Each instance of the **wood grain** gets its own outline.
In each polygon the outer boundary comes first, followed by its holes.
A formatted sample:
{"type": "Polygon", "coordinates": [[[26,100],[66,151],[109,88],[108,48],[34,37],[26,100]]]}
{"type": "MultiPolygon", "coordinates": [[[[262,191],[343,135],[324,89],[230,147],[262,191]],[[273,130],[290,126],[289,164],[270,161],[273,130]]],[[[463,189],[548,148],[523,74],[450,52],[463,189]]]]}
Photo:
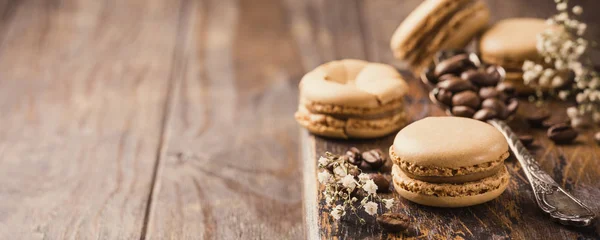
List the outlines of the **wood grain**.
{"type": "Polygon", "coordinates": [[[166,155],[161,158],[147,237],[151,239],[298,239],[303,237],[301,195],[302,177],[298,157],[299,139],[297,125],[292,117],[297,105],[296,83],[304,70],[298,62],[298,54],[285,21],[284,6],[281,2],[268,0],[254,1],[216,1],[189,2],[189,22],[183,59],[182,73],[178,79],[173,97],[172,113],[169,120],[166,155]],[[258,31],[256,26],[267,26],[258,31]]]}
{"type": "MultiPolygon", "coordinates": [[[[386,153],[393,140],[393,136],[369,141],[345,141],[321,138],[306,134],[307,139],[302,141],[306,164],[304,169],[305,191],[311,191],[317,198],[310,198],[310,192],[305,193],[307,232],[308,236],[325,239],[422,239],[577,239],[600,239],[600,227],[596,225],[587,229],[580,229],[565,227],[550,221],[536,206],[529,185],[516,160],[511,158],[507,162],[512,179],[507,191],[497,199],[488,203],[473,207],[454,209],[443,209],[420,206],[402,199],[394,211],[407,214],[413,220],[413,227],[403,234],[386,234],[371,221],[368,225],[360,225],[354,217],[340,223],[332,222],[326,212],[320,189],[316,181],[315,160],[326,151],[342,153],[352,146],[356,146],[362,149],[381,148],[386,153]]],[[[545,170],[552,174],[553,178],[574,195],[588,204],[595,212],[599,212],[600,206],[596,199],[600,198],[600,170],[595,162],[600,154],[600,149],[592,140],[593,129],[584,130],[575,144],[557,146],[547,139],[543,130],[529,128],[520,117],[510,123],[517,132],[532,134],[536,140],[532,152],[545,170]]],[[[396,27],[408,13],[422,1],[376,1],[361,1],[358,15],[364,18],[364,37],[371,40],[366,41],[365,51],[370,60],[394,64],[402,69],[404,65],[394,60],[389,49],[389,40],[396,27]]],[[[527,4],[517,1],[487,1],[492,10],[493,21],[504,18],[522,16],[541,17],[548,16],[554,9],[553,2],[537,0],[527,4]]],[[[440,109],[430,104],[426,96],[426,92],[420,82],[406,73],[411,90],[407,98],[409,115],[413,121],[432,115],[443,115],[440,109]]],[[[552,102],[550,107],[559,112],[554,117],[566,117],[562,114],[566,105],[552,102]]],[[[591,24],[599,24],[600,19],[589,14],[584,18],[591,24]]],[[[598,3],[590,1],[579,1],[587,9],[593,9],[598,3]]],[[[531,106],[525,102],[519,114],[523,115],[531,106]]],[[[598,39],[598,31],[592,30],[588,33],[593,39],[598,39]]],[[[340,51],[336,57],[341,58],[352,56],[340,51]]]]}
{"type": "Polygon", "coordinates": [[[171,56],[176,46],[175,35],[180,5],[178,1],[107,1],[73,0],[54,1],[31,0],[27,1],[2,1],[0,5],[0,110],[0,224],[0,239],[140,239],[160,139],[167,94],[165,90],[169,82],[171,56]]]}

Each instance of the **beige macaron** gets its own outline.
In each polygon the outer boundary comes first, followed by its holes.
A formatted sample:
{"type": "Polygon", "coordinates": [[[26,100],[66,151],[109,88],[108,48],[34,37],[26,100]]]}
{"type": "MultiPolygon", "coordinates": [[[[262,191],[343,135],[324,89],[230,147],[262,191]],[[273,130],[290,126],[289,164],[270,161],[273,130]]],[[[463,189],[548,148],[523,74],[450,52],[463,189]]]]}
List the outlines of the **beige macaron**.
{"type": "Polygon", "coordinates": [[[338,138],[371,138],[380,137],[395,132],[406,124],[406,117],[403,98],[409,88],[400,74],[391,66],[379,63],[372,63],[360,60],[349,59],[326,63],[318,67],[304,76],[299,84],[300,92],[300,100],[299,109],[294,116],[300,125],[317,135],[338,138]]]}
{"type": "Polygon", "coordinates": [[[508,145],[502,134],[489,124],[468,118],[450,117],[429,117],[408,125],[398,133],[390,150],[390,157],[394,161],[393,174],[393,179],[396,191],[404,198],[423,205],[442,207],[459,207],[475,205],[491,200],[499,196],[507,187],[510,177],[503,162],[509,156],[508,145]]]}
{"type": "Polygon", "coordinates": [[[437,51],[444,49],[459,49],[465,47],[473,38],[478,33],[487,26],[489,19],[489,10],[482,0],[425,0],[412,12],[404,20],[393,34],[390,44],[392,51],[397,59],[406,61],[410,64],[413,71],[418,74],[426,67],[430,64],[437,51]]]}

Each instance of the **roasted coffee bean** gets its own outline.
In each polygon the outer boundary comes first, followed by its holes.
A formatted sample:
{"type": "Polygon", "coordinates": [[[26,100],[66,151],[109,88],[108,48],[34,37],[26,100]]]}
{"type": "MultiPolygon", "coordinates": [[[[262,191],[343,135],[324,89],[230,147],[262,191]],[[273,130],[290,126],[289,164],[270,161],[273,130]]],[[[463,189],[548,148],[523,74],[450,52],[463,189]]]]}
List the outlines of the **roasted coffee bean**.
{"type": "Polygon", "coordinates": [[[487,86],[495,86],[499,83],[502,78],[502,77],[497,66],[492,65],[486,68],[486,72],[488,75],[487,81],[486,82],[487,86]]]}
{"type": "Polygon", "coordinates": [[[493,81],[490,76],[486,73],[473,69],[466,71],[461,74],[461,78],[468,81],[477,86],[491,86],[495,85],[498,81],[493,81]]]}
{"type": "Polygon", "coordinates": [[[385,176],[379,173],[372,173],[368,175],[370,176],[370,177],[378,187],[377,192],[380,193],[385,193],[389,192],[390,182],[385,176]]]}
{"type": "Polygon", "coordinates": [[[462,72],[467,69],[474,68],[475,66],[469,58],[467,54],[461,54],[449,58],[438,63],[435,68],[434,71],[435,76],[439,76],[450,73],[451,74],[458,74],[462,72]]]}
{"type": "Polygon", "coordinates": [[[382,173],[390,173],[392,169],[393,165],[394,164],[390,161],[388,161],[386,160],[383,165],[383,166],[380,167],[378,171],[382,173]]]}
{"type": "Polygon", "coordinates": [[[505,104],[501,101],[495,98],[487,98],[489,99],[485,99],[482,103],[482,108],[489,108],[494,110],[500,116],[504,116],[508,115],[505,113],[507,112],[505,104]]]}
{"type": "Polygon", "coordinates": [[[457,77],[455,77],[441,82],[437,84],[437,87],[441,89],[445,89],[446,90],[454,93],[463,91],[473,89],[474,87],[469,81],[463,80],[457,77]]]}
{"type": "Polygon", "coordinates": [[[497,117],[498,115],[493,109],[485,108],[483,108],[476,112],[473,117],[474,119],[482,121],[486,121],[497,117]]]}
{"type": "Polygon", "coordinates": [[[529,146],[533,143],[534,139],[533,136],[529,135],[519,135],[518,137],[521,142],[525,147],[529,146]]]}
{"type": "Polygon", "coordinates": [[[503,92],[508,96],[510,97],[514,97],[516,94],[516,89],[513,84],[505,82],[501,82],[496,86],[496,90],[503,92]]]}
{"type": "Polygon", "coordinates": [[[466,51],[462,49],[451,49],[453,50],[448,50],[440,51],[436,53],[435,58],[436,62],[441,62],[453,56],[455,56],[461,54],[466,54],[466,51]]]}
{"type": "Polygon", "coordinates": [[[508,103],[506,108],[508,115],[511,115],[516,113],[518,109],[519,105],[519,103],[517,99],[513,98],[509,100],[508,99],[508,103]]]}
{"type": "Polygon", "coordinates": [[[386,213],[381,215],[376,218],[377,223],[385,230],[389,232],[400,232],[406,230],[410,225],[410,220],[407,216],[397,213],[393,213],[389,212],[391,213],[386,213]]]}
{"type": "Polygon", "coordinates": [[[570,125],[566,124],[557,124],[548,129],[547,134],[549,138],[553,141],[558,144],[563,144],[572,142],[578,136],[578,132],[573,129],[570,125]]]}
{"type": "Polygon", "coordinates": [[[472,118],[475,112],[475,110],[469,107],[465,106],[455,106],[453,107],[452,108],[452,114],[455,116],[459,117],[463,117],[472,118]]]}
{"type": "Polygon", "coordinates": [[[477,109],[479,106],[481,102],[480,98],[478,96],[475,92],[471,91],[461,91],[463,92],[456,93],[452,98],[452,102],[453,106],[465,106],[469,107],[473,109],[477,109]]]}
{"type": "Polygon", "coordinates": [[[479,95],[482,99],[493,98],[497,98],[499,94],[499,92],[493,87],[484,87],[479,90],[479,95]]]}
{"type": "Polygon", "coordinates": [[[362,153],[362,157],[363,161],[367,163],[371,166],[373,170],[378,170],[385,162],[385,156],[381,150],[379,149],[374,149],[362,153]]]}
{"type": "Polygon", "coordinates": [[[438,78],[438,82],[440,82],[448,80],[455,78],[459,78],[458,77],[452,74],[445,74],[443,75],[438,78]]]}
{"type": "Polygon", "coordinates": [[[359,166],[360,169],[365,172],[373,171],[374,170],[372,166],[368,163],[365,161],[361,161],[360,165],[359,166]]]}
{"type": "Polygon", "coordinates": [[[533,111],[528,111],[528,113],[525,117],[531,126],[536,127],[540,127],[542,126],[542,122],[547,119],[551,116],[549,111],[547,109],[543,108],[538,108],[533,111]]]}
{"type": "Polygon", "coordinates": [[[597,144],[600,144],[600,130],[598,133],[597,131],[594,135],[594,139],[597,144]]]}
{"type": "Polygon", "coordinates": [[[354,165],[360,165],[362,158],[360,150],[355,147],[352,147],[347,151],[345,155],[347,158],[348,162],[354,165]]]}
{"type": "Polygon", "coordinates": [[[450,106],[452,103],[452,92],[448,91],[444,89],[439,89],[438,93],[436,95],[436,99],[442,103],[448,106],[450,106]]]}

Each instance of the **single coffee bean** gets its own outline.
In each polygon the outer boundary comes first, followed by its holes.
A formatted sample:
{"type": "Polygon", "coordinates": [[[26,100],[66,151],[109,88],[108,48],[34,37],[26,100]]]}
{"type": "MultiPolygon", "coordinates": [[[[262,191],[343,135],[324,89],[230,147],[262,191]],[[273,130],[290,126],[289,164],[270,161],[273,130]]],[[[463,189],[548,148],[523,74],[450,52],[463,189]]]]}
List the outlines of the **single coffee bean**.
{"type": "Polygon", "coordinates": [[[559,124],[555,125],[548,129],[547,134],[549,138],[553,141],[558,144],[563,144],[572,142],[578,135],[578,132],[573,129],[570,125],[566,124],[562,123],[564,124],[559,124]]]}
{"type": "Polygon", "coordinates": [[[477,86],[491,86],[495,84],[490,80],[489,81],[490,76],[486,73],[473,69],[465,71],[461,74],[461,78],[468,81],[477,86]]]}
{"type": "Polygon", "coordinates": [[[512,115],[516,113],[518,109],[519,103],[517,99],[513,98],[509,100],[508,99],[508,103],[506,109],[508,113],[508,115],[512,115]]]}
{"type": "Polygon", "coordinates": [[[502,77],[497,66],[492,65],[488,67],[485,70],[488,75],[488,77],[486,80],[487,87],[488,86],[495,86],[499,83],[502,78],[502,77]]]}
{"type": "Polygon", "coordinates": [[[438,88],[447,90],[454,93],[472,89],[475,87],[468,81],[464,80],[457,77],[455,77],[438,83],[437,86],[438,88]]]}
{"type": "Polygon", "coordinates": [[[469,107],[473,109],[477,109],[479,106],[481,102],[480,98],[478,96],[475,92],[471,91],[461,91],[463,92],[456,93],[452,98],[452,102],[453,106],[465,106],[469,107]]]}
{"type": "Polygon", "coordinates": [[[386,213],[381,215],[376,218],[377,223],[385,230],[389,232],[400,232],[406,230],[410,225],[410,220],[407,216],[397,213],[393,213],[389,212],[391,213],[386,213]]]}
{"type": "Polygon", "coordinates": [[[475,110],[467,106],[456,106],[452,107],[452,114],[455,116],[459,117],[463,117],[472,118],[475,112],[475,110]]]}
{"type": "Polygon", "coordinates": [[[495,98],[487,98],[489,99],[485,99],[482,103],[482,108],[489,108],[494,110],[500,116],[504,116],[508,115],[505,113],[507,112],[505,104],[501,101],[495,98]]]}
{"type": "Polygon", "coordinates": [[[540,127],[542,126],[542,122],[547,119],[551,116],[550,111],[544,108],[538,108],[533,111],[529,111],[527,115],[525,117],[531,126],[536,127],[540,127]]]}
{"type": "Polygon", "coordinates": [[[436,62],[441,62],[453,56],[455,56],[461,54],[466,54],[466,51],[462,49],[454,49],[450,50],[446,50],[437,52],[435,56],[436,62]]]}
{"type": "Polygon", "coordinates": [[[519,139],[525,147],[526,147],[530,146],[533,142],[534,140],[533,136],[529,135],[519,135],[518,137],[519,139]]]}
{"type": "Polygon", "coordinates": [[[368,175],[370,176],[370,177],[378,187],[377,192],[380,193],[385,193],[389,192],[390,182],[389,180],[385,178],[385,176],[379,173],[372,173],[368,175]]]}
{"type": "Polygon", "coordinates": [[[360,165],[358,166],[362,171],[367,172],[372,171],[374,170],[372,166],[368,163],[365,161],[361,161],[360,165]]]}
{"type": "Polygon", "coordinates": [[[362,153],[362,157],[363,161],[367,163],[371,166],[373,170],[378,170],[385,162],[385,157],[383,153],[380,149],[374,149],[362,153]]]}
{"type": "Polygon", "coordinates": [[[438,93],[436,95],[436,99],[442,103],[448,106],[450,106],[452,103],[452,92],[448,91],[444,89],[439,89],[438,93]]]}
{"type": "Polygon", "coordinates": [[[473,117],[474,119],[482,121],[486,121],[497,117],[498,115],[493,109],[485,108],[483,108],[476,112],[473,117]]]}
{"type": "Polygon", "coordinates": [[[594,139],[597,144],[600,144],[600,130],[598,133],[597,131],[594,135],[594,139]]]}
{"type": "Polygon", "coordinates": [[[470,68],[474,68],[475,66],[469,58],[467,54],[460,54],[455,56],[454,56],[444,60],[438,63],[435,68],[434,71],[435,76],[439,76],[450,73],[451,74],[458,74],[463,71],[470,68]]]}
{"type": "Polygon", "coordinates": [[[501,82],[496,86],[496,90],[503,92],[510,97],[514,97],[516,94],[516,89],[513,84],[506,82],[501,82]]]}
{"type": "Polygon", "coordinates": [[[458,77],[452,74],[445,74],[443,75],[438,78],[438,82],[440,82],[448,80],[455,78],[459,78],[458,77]]]}
{"type": "Polygon", "coordinates": [[[497,98],[499,94],[499,90],[498,92],[494,87],[484,87],[479,90],[479,95],[482,99],[493,98],[497,98]]]}
{"type": "Polygon", "coordinates": [[[345,155],[347,158],[348,162],[354,165],[360,165],[362,158],[360,150],[355,147],[352,147],[347,151],[345,155]]]}

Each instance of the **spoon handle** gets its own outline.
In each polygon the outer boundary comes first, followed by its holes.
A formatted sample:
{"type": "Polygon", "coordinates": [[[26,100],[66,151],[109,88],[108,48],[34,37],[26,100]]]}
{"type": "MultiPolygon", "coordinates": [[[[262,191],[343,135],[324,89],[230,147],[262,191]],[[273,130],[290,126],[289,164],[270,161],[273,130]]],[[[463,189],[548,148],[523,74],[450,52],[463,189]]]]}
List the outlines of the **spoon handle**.
{"type": "Polygon", "coordinates": [[[529,181],[534,193],[537,204],[542,210],[550,215],[554,219],[565,225],[578,226],[587,226],[591,225],[596,217],[594,213],[587,206],[560,187],[547,173],[543,171],[533,157],[522,144],[515,133],[511,129],[504,121],[494,119],[487,122],[498,129],[505,137],[513,153],[520,163],[529,181]]]}

